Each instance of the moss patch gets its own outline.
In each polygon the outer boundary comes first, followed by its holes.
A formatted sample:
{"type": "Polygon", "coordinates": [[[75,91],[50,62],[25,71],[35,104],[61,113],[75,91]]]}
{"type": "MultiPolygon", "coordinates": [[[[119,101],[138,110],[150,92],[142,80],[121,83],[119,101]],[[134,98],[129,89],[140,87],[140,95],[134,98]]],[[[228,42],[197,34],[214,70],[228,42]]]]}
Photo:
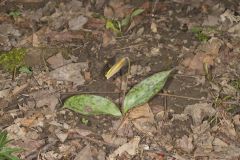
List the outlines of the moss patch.
{"type": "Polygon", "coordinates": [[[20,48],[16,48],[14,49],[13,49],[7,52],[1,52],[0,55],[0,64],[3,68],[3,69],[7,71],[12,72],[17,68],[23,65],[24,65],[24,57],[26,53],[26,49],[20,48]]]}

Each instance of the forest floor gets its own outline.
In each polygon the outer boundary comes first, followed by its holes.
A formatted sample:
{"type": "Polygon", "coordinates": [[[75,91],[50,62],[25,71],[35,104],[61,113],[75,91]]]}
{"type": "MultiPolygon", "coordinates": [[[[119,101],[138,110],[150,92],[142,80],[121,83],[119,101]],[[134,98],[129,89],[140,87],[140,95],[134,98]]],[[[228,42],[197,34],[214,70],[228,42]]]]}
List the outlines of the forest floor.
{"type": "Polygon", "coordinates": [[[11,146],[23,148],[23,151],[15,154],[21,159],[26,160],[156,160],[172,159],[181,160],[195,159],[199,160],[214,159],[234,160],[240,158],[240,4],[239,0],[151,0],[147,1],[139,0],[93,0],[89,1],[45,0],[1,0],[0,5],[0,121],[0,130],[7,131],[11,146]],[[105,115],[85,115],[63,108],[65,100],[74,95],[87,95],[92,94],[104,97],[115,102],[118,106],[122,106],[124,92],[128,92],[133,86],[155,73],[171,69],[174,69],[162,90],[145,104],[132,109],[122,118],[105,115]],[[111,66],[123,57],[128,57],[131,65],[107,80],[105,74],[111,66]],[[122,21],[129,15],[132,15],[124,26],[122,21]],[[132,12],[144,11],[133,16],[132,12]],[[125,74],[128,67],[129,72],[125,74]]]}

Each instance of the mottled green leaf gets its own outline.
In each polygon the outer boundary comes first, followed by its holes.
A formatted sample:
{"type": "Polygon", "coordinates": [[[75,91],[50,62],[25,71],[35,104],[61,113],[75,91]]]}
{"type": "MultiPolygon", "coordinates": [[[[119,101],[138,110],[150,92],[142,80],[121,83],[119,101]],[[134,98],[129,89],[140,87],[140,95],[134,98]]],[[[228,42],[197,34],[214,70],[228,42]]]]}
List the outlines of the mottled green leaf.
{"type": "Polygon", "coordinates": [[[138,9],[137,9],[132,12],[131,16],[132,18],[139,15],[144,12],[144,9],[140,9],[142,8],[138,9]]]}
{"type": "Polygon", "coordinates": [[[111,20],[107,20],[106,25],[106,29],[109,29],[118,34],[121,33],[120,29],[118,29],[118,23],[115,21],[111,20]]]}
{"type": "Polygon", "coordinates": [[[67,99],[64,104],[64,108],[67,108],[76,112],[80,113],[84,115],[100,115],[107,114],[115,116],[120,116],[122,115],[118,107],[112,102],[106,98],[100,96],[92,95],[76,95],[67,99]]]}
{"type": "Polygon", "coordinates": [[[129,15],[127,16],[123,19],[122,19],[121,23],[121,27],[127,26],[130,22],[131,18],[131,16],[129,15]]]}
{"type": "Polygon", "coordinates": [[[19,68],[19,72],[23,73],[32,74],[32,70],[28,67],[26,66],[22,66],[19,68]]]}
{"type": "Polygon", "coordinates": [[[165,71],[157,73],[147,78],[136,85],[128,92],[124,100],[123,108],[123,112],[125,113],[130,109],[137,106],[141,105],[148,102],[148,101],[162,89],[165,84],[166,81],[172,70],[167,70],[169,71],[165,71]]]}

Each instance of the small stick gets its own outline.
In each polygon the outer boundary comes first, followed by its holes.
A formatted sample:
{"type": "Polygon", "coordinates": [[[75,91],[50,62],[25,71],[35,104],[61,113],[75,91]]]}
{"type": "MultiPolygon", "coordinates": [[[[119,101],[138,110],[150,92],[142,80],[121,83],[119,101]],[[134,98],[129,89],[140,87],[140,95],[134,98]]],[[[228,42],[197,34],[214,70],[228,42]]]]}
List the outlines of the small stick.
{"type": "Polygon", "coordinates": [[[84,140],[87,140],[96,144],[105,145],[105,146],[114,147],[118,147],[116,145],[112,144],[99,140],[95,139],[91,137],[81,136],[83,135],[76,135],[78,136],[74,136],[73,138],[68,138],[68,140],[74,140],[80,138],[84,140]]]}

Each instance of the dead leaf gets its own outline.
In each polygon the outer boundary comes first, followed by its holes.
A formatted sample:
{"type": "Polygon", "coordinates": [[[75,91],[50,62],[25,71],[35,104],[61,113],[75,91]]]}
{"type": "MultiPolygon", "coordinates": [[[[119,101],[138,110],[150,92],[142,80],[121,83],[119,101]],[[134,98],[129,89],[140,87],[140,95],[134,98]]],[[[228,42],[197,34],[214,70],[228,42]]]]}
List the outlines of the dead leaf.
{"type": "Polygon", "coordinates": [[[154,22],[151,23],[151,27],[150,27],[152,32],[155,33],[157,33],[157,24],[154,22]]]}
{"type": "Polygon", "coordinates": [[[136,26],[142,22],[143,16],[139,15],[139,16],[134,17],[131,22],[130,26],[128,27],[127,32],[128,32],[134,28],[136,26]]]}
{"type": "Polygon", "coordinates": [[[38,90],[40,91],[33,92],[29,94],[34,99],[36,103],[36,107],[41,107],[45,106],[45,105],[49,107],[50,111],[55,111],[55,108],[59,101],[58,97],[54,94],[50,94],[52,93],[48,90],[38,90]]]}
{"type": "Polygon", "coordinates": [[[151,109],[147,103],[143,105],[135,108],[131,111],[130,112],[128,118],[129,116],[129,120],[131,120],[135,127],[140,131],[146,134],[153,136],[153,132],[154,134],[156,131],[156,129],[154,125],[155,123],[154,116],[151,110],[151,109]]]}
{"type": "Polygon", "coordinates": [[[43,119],[44,119],[42,114],[41,113],[37,113],[29,117],[26,117],[20,120],[19,122],[22,126],[27,127],[39,126],[37,125],[41,123],[42,123],[43,119]]]}
{"type": "Polygon", "coordinates": [[[19,94],[20,93],[29,86],[29,83],[26,83],[20,86],[17,86],[13,89],[9,95],[9,99],[10,98],[19,94]]]}
{"type": "Polygon", "coordinates": [[[69,133],[65,133],[61,131],[56,131],[56,133],[55,133],[58,138],[62,143],[65,142],[66,138],[67,140],[68,134],[69,133]]]}
{"type": "Polygon", "coordinates": [[[83,129],[75,128],[76,129],[72,129],[68,130],[68,132],[69,134],[76,133],[82,136],[87,136],[91,134],[93,134],[93,132],[92,131],[83,129]]]}
{"type": "Polygon", "coordinates": [[[89,18],[88,22],[84,25],[84,28],[92,30],[92,32],[97,32],[97,30],[103,29],[105,25],[105,21],[103,19],[95,18],[89,18]]]}
{"type": "Polygon", "coordinates": [[[85,17],[81,15],[77,17],[75,17],[69,20],[68,25],[69,25],[69,29],[73,31],[77,31],[81,29],[82,27],[83,29],[83,26],[87,23],[88,19],[88,18],[85,17]]]}
{"type": "Polygon", "coordinates": [[[88,66],[88,63],[86,62],[81,62],[79,63],[71,63],[56,69],[50,72],[49,75],[52,78],[59,81],[69,81],[75,83],[77,85],[83,85],[85,82],[85,80],[82,74],[83,71],[87,70],[88,66]]]}
{"type": "Polygon", "coordinates": [[[176,142],[179,147],[184,151],[188,153],[190,153],[194,150],[193,141],[193,137],[191,136],[187,137],[189,136],[184,135],[182,138],[177,140],[176,142]]]}
{"type": "Polygon", "coordinates": [[[187,57],[183,60],[182,64],[189,70],[192,72],[196,73],[203,74],[205,73],[203,68],[204,64],[207,64],[213,67],[215,59],[218,57],[220,48],[221,47],[223,43],[222,40],[221,40],[217,38],[212,38],[205,44],[203,44],[199,46],[198,47],[195,51],[196,54],[193,56],[187,57]]]}
{"type": "Polygon", "coordinates": [[[77,155],[74,159],[75,160],[93,160],[91,149],[90,145],[88,145],[84,147],[77,155]]]}
{"type": "Polygon", "coordinates": [[[82,32],[72,32],[68,31],[62,32],[53,31],[49,31],[49,33],[47,33],[46,32],[45,37],[50,39],[50,41],[66,42],[70,42],[74,40],[75,39],[80,40],[84,39],[84,36],[82,32]]]}
{"type": "Polygon", "coordinates": [[[228,136],[234,139],[235,137],[236,139],[237,134],[233,123],[229,120],[225,119],[221,120],[221,123],[220,130],[228,136]]]}
{"type": "Polygon", "coordinates": [[[32,46],[35,47],[39,47],[41,43],[40,42],[37,34],[35,33],[33,33],[32,36],[32,46]]]}
{"type": "Polygon", "coordinates": [[[91,77],[91,73],[86,71],[84,73],[84,79],[89,82],[89,80],[90,82],[92,78],[91,77]]]}
{"type": "Polygon", "coordinates": [[[201,124],[203,119],[207,117],[210,117],[215,115],[216,111],[212,106],[211,104],[205,103],[196,103],[198,104],[189,105],[184,109],[184,113],[189,115],[191,116],[193,120],[193,124],[195,125],[199,125],[201,124]]]}
{"type": "Polygon", "coordinates": [[[104,141],[110,144],[113,144],[119,146],[124,144],[127,143],[127,138],[125,137],[115,136],[112,134],[111,134],[105,133],[107,134],[102,134],[102,137],[104,141]]]}
{"type": "Polygon", "coordinates": [[[50,57],[50,58],[47,59],[47,62],[50,64],[51,68],[55,69],[65,65],[71,62],[71,60],[67,60],[63,57],[62,53],[59,53],[55,55],[50,57]]]}
{"type": "Polygon", "coordinates": [[[117,149],[111,154],[110,154],[108,158],[110,159],[108,160],[116,160],[116,158],[119,154],[120,157],[124,152],[126,152],[130,155],[132,156],[136,155],[138,147],[140,141],[140,137],[139,136],[135,136],[134,138],[127,143],[124,144],[117,149]]]}
{"type": "MultiPolygon", "coordinates": [[[[113,13],[113,17],[109,17],[112,18],[124,18],[125,16],[130,14],[133,8],[132,6],[126,4],[125,5],[123,1],[115,0],[111,0],[110,2],[109,0],[109,5],[112,9],[113,13]]],[[[110,11],[109,14],[110,16],[110,11]]]]}
{"type": "Polygon", "coordinates": [[[8,96],[10,92],[10,89],[3,89],[5,90],[1,90],[0,93],[0,98],[3,98],[8,96]]]}
{"type": "Polygon", "coordinates": [[[103,40],[103,47],[106,47],[111,44],[112,45],[116,43],[116,40],[112,32],[106,31],[105,31],[102,36],[103,40]]]}
{"type": "Polygon", "coordinates": [[[116,131],[117,135],[121,136],[132,137],[133,135],[133,123],[132,125],[128,119],[127,117],[124,121],[123,119],[124,122],[121,121],[123,120],[114,121],[113,124],[113,130],[116,131]]]}
{"type": "Polygon", "coordinates": [[[104,9],[104,17],[109,18],[110,19],[114,17],[114,13],[112,8],[108,6],[105,6],[104,9]]]}

